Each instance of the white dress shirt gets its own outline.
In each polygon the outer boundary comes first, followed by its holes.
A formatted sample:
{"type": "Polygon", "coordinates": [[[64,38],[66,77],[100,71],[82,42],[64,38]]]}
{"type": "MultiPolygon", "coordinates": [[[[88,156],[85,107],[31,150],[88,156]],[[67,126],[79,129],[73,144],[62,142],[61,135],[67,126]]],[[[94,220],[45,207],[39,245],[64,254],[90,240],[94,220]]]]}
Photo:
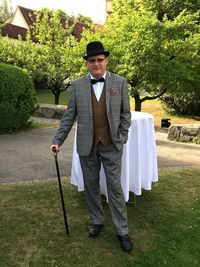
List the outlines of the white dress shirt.
{"type": "MultiPolygon", "coordinates": [[[[98,102],[101,96],[104,85],[104,82],[98,82],[92,85],[96,98],[98,102]]],[[[106,75],[106,72],[102,77],[105,79],[106,75]]],[[[91,74],[90,75],[91,79],[95,79],[91,74]]]]}

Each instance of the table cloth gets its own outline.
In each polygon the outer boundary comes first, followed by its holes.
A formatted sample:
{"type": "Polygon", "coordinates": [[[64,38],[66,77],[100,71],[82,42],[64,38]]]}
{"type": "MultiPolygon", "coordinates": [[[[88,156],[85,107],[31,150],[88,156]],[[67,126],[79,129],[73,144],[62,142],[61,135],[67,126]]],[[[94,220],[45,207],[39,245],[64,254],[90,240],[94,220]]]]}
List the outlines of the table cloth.
{"type": "MultiPolygon", "coordinates": [[[[132,192],[136,195],[142,195],[142,189],[151,190],[152,182],[158,182],[158,172],[157,161],[156,148],[154,128],[154,119],[153,115],[148,113],[142,112],[137,112],[133,111],[135,112],[131,112],[131,126],[129,130],[129,135],[127,143],[123,147],[122,163],[121,178],[121,183],[125,199],[127,202],[129,199],[129,192],[132,192]]],[[[76,131],[75,136],[73,152],[71,175],[71,184],[78,186],[78,191],[84,191],[83,177],[79,159],[76,149],[76,131]]],[[[101,193],[107,196],[107,190],[104,170],[101,166],[100,179],[100,183],[101,193]]]]}

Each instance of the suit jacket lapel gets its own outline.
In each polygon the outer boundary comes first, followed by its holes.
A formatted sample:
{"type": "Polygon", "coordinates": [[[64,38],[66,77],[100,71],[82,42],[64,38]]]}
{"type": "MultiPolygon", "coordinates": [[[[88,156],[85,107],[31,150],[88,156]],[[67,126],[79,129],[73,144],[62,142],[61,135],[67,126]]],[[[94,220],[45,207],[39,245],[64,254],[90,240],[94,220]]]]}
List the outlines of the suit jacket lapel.
{"type": "Polygon", "coordinates": [[[106,102],[107,116],[109,113],[109,108],[110,104],[109,106],[110,100],[110,90],[112,87],[111,88],[112,83],[111,76],[109,72],[107,70],[106,75],[106,80],[105,78],[106,82],[106,89],[105,87],[106,91],[106,102]]]}

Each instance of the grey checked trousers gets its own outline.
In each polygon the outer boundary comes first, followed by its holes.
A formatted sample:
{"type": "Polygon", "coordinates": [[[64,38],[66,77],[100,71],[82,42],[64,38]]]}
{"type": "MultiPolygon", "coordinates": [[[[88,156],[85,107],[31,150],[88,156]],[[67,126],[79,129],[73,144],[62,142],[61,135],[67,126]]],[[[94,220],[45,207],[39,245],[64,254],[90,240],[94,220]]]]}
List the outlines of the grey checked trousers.
{"type": "Polygon", "coordinates": [[[112,220],[114,225],[115,231],[117,235],[124,235],[128,234],[127,215],[126,203],[125,202],[120,180],[121,172],[121,164],[123,144],[120,152],[113,144],[106,146],[99,144],[94,146],[88,156],[79,156],[82,170],[83,174],[84,183],[86,198],[89,211],[90,219],[92,224],[104,224],[104,214],[101,201],[100,186],[100,174],[101,162],[102,162],[104,169],[106,180],[108,196],[108,204],[110,209],[112,220]]]}

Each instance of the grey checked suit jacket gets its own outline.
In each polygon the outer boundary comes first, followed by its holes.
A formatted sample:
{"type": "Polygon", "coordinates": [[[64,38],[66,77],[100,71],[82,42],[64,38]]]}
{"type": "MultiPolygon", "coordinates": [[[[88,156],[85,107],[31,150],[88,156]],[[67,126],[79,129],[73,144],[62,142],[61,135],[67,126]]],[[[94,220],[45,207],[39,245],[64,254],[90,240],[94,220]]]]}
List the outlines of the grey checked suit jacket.
{"type": "MultiPolygon", "coordinates": [[[[91,89],[90,74],[84,76],[73,81],[70,90],[70,96],[68,106],[64,114],[60,124],[60,127],[57,132],[53,139],[52,144],[58,144],[60,147],[64,141],[67,137],[77,116],[77,151],[79,155],[83,156],[87,156],[90,152],[92,147],[93,141],[93,117],[92,110],[91,89]]],[[[130,126],[131,122],[131,117],[129,99],[128,93],[127,82],[125,78],[109,72],[107,70],[106,75],[106,104],[108,120],[110,128],[110,132],[112,141],[118,150],[122,149],[122,144],[127,142],[128,135],[128,130],[130,126]]]]}

